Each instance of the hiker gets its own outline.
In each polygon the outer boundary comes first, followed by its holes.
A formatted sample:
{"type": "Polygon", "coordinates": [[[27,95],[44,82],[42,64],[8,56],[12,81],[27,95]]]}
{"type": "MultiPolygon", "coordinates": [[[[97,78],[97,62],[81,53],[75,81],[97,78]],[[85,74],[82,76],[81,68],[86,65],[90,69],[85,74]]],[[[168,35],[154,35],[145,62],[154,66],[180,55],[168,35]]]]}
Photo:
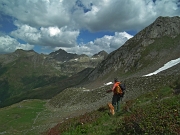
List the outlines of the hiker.
{"type": "Polygon", "coordinates": [[[120,112],[120,101],[122,98],[122,92],[121,94],[122,91],[119,85],[120,85],[120,83],[117,78],[114,78],[114,83],[112,89],[107,91],[108,92],[113,92],[112,103],[113,107],[114,105],[115,112],[120,112]]]}

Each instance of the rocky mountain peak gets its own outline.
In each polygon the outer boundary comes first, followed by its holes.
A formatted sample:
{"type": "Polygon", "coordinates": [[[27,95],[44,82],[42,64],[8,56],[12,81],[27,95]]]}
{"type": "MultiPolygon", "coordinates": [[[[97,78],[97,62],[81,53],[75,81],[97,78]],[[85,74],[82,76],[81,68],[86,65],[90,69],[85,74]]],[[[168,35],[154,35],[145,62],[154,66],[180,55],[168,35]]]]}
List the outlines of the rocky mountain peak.
{"type": "Polygon", "coordinates": [[[107,52],[103,50],[104,51],[100,51],[99,53],[93,55],[92,58],[94,58],[101,57],[106,58],[108,54],[107,52]]]}
{"type": "Polygon", "coordinates": [[[174,38],[175,37],[180,34],[180,17],[176,16],[177,17],[160,17],[156,19],[154,23],[151,23],[153,24],[149,27],[151,27],[150,29],[154,31],[150,31],[150,33],[149,37],[151,38],[155,38],[165,36],[169,36],[174,38]]]}
{"type": "Polygon", "coordinates": [[[29,50],[17,49],[13,54],[21,55],[24,54],[33,54],[31,55],[38,54],[33,50],[29,50]]]}
{"type": "Polygon", "coordinates": [[[56,51],[49,54],[50,55],[56,55],[60,54],[64,55],[68,53],[64,50],[62,49],[60,49],[56,51]]]}
{"type": "Polygon", "coordinates": [[[76,54],[68,53],[64,50],[62,49],[58,49],[60,50],[50,53],[49,56],[50,56],[56,60],[64,62],[62,61],[70,61],[68,60],[73,59],[77,57],[79,55],[76,54]]]}
{"type": "Polygon", "coordinates": [[[128,40],[125,44],[116,50],[110,53],[107,58],[102,61],[88,77],[91,81],[99,80],[103,80],[103,79],[108,81],[114,77],[115,76],[120,76],[121,78],[119,79],[127,78],[129,73],[132,76],[140,76],[144,74],[150,73],[156,70],[161,67],[167,62],[173,59],[180,57],[180,51],[179,53],[180,47],[180,17],[158,17],[154,22],[138,33],[132,38],[128,40]]]}
{"type": "Polygon", "coordinates": [[[166,36],[168,36],[174,38],[178,35],[180,34],[180,17],[176,16],[174,17],[159,17],[150,25],[141,31],[135,36],[134,37],[136,40],[143,39],[141,38],[146,39],[152,39],[161,37],[166,36]]]}
{"type": "Polygon", "coordinates": [[[58,61],[64,62],[67,61],[75,61],[73,60],[77,59],[85,61],[88,61],[92,58],[100,59],[98,60],[100,61],[107,57],[108,53],[103,50],[96,54],[91,57],[85,54],[77,55],[79,54],[68,53],[64,50],[60,49],[57,51],[53,52],[49,54],[50,57],[58,61]]]}

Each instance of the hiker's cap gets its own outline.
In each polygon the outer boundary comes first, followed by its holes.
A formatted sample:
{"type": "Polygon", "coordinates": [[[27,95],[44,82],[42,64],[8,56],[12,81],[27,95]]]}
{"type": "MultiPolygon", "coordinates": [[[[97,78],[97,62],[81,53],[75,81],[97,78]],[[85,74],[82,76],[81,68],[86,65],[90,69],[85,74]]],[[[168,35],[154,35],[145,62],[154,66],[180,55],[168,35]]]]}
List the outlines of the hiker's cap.
{"type": "Polygon", "coordinates": [[[114,81],[117,82],[118,82],[118,78],[114,78],[114,81]]]}

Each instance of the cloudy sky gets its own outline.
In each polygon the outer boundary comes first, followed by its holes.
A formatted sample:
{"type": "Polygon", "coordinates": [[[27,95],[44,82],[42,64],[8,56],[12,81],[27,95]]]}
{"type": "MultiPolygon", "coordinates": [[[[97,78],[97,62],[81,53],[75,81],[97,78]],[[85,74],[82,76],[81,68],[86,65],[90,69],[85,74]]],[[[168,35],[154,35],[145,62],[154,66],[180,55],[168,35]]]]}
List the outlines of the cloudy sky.
{"type": "Polygon", "coordinates": [[[0,53],[9,53],[13,52],[17,49],[32,50],[32,49],[39,53],[49,53],[57,50],[61,48],[70,53],[72,53],[92,55],[102,50],[106,51],[109,53],[115,50],[125,43],[130,38],[134,36],[138,32],[153,22],[158,16],[180,16],[180,0],[0,0],[0,53]]]}

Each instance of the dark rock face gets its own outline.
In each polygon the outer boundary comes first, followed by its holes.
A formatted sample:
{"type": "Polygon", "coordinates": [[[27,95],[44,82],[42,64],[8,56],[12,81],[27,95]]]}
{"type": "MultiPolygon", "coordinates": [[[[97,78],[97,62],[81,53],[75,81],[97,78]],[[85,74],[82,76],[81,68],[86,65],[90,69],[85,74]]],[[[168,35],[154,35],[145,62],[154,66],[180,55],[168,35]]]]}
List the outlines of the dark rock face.
{"type": "MultiPolygon", "coordinates": [[[[157,18],[154,22],[143,30],[141,31],[135,36],[133,37],[137,40],[141,40],[143,37],[144,41],[145,39],[149,39],[159,38],[164,36],[168,36],[173,38],[180,34],[180,17],[176,16],[178,17],[161,17],[157,18]]],[[[154,41],[150,39],[150,43],[151,43],[154,41]]],[[[148,44],[149,44],[149,43],[145,43],[148,44]]],[[[149,41],[149,40],[146,40],[148,41],[149,41]]]]}
{"type": "Polygon", "coordinates": [[[104,51],[102,51],[98,53],[93,55],[92,58],[96,58],[103,57],[103,59],[107,57],[108,55],[108,53],[103,50],[104,51]]]}
{"type": "Polygon", "coordinates": [[[180,34],[180,17],[176,16],[178,17],[160,17],[151,25],[150,30],[151,30],[153,31],[148,31],[149,33],[148,37],[151,38],[158,38],[164,36],[169,36],[173,38],[174,38],[178,35],[180,34]]]}
{"type": "Polygon", "coordinates": [[[48,55],[51,56],[53,59],[64,62],[65,61],[70,61],[68,60],[73,59],[77,57],[79,55],[75,54],[68,53],[64,50],[60,49],[59,50],[51,53],[48,55]]]}

